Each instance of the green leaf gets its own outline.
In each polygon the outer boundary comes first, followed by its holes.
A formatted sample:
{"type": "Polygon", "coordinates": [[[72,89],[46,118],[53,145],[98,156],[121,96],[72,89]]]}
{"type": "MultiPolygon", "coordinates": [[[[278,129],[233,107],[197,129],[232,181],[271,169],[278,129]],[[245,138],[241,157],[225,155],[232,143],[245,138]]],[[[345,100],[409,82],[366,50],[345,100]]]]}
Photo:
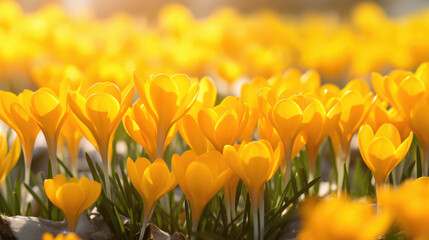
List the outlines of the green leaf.
{"type": "Polygon", "coordinates": [[[65,173],[68,178],[73,177],[74,177],[72,173],[66,165],[58,158],[57,157],[57,161],[62,167],[65,171],[65,173]]]}
{"type": "MultiPolygon", "coordinates": [[[[43,202],[37,194],[33,191],[31,187],[29,187],[25,182],[24,185],[27,190],[33,197],[38,204],[42,209],[42,211],[43,211],[47,212],[48,210],[44,203],[43,202]]],[[[43,191],[42,193],[44,193],[43,191]]]]}
{"type": "Polygon", "coordinates": [[[412,161],[414,162],[411,162],[407,169],[403,172],[401,179],[401,183],[402,182],[407,179],[411,177],[412,171],[414,168],[416,161],[412,161]]]}
{"type": "Polygon", "coordinates": [[[416,157],[417,173],[417,178],[419,178],[423,175],[422,172],[422,163],[421,159],[420,150],[418,146],[416,144],[416,157]]]}

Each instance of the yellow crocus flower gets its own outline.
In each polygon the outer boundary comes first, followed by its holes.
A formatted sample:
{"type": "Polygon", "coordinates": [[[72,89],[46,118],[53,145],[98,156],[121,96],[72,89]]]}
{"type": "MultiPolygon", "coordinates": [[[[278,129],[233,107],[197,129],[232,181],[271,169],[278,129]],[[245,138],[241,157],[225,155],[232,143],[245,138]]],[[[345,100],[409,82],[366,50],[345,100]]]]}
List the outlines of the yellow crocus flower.
{"type": "Polygon", "coordinates": [[[248,104],[249,110],[249,118],[245,128],[240,138],[241,141],[248,142],[252,140],[258,120],[261,118],[261,115],[257,97],[259,89],[268,85],[267,79],[259,77],[255,77],[251,83],[245,83],[241,88],[241,96],[244,101],[248,104]]]}
{"type": "Polygon", "coordinates": [[[280,162],[283,157],[283,149],[280,143],[274,152],[269,142],[265,140],[261,140],[242,144],[241,144],[238,150],[229,145],[225,146],[224,151],[224,155],[229,165],[245,184],[249,192],[253,210],[254,226],[254,239],[263,239],[264,233],[264,185],[266,182],[272,178],[278,169],[280,162]],[[258,210],[261,217],[258,222],[258,210]],[[262,230],[258,233],[259,228],[262,230]]]}
{"type": "MultiPolygon", "coordinates": [[[[277,148],[278,144],[281,143],[282,145],[282,140],[278,134],[276,130],[269,122],[269,121],[264,118],[260,118],[258,122],[258,133],[261,140],[267,140],[270,144],[273,149],[277,148]]],[[[292,160],[299,153],[306,144],[307,139],[305,134],[302,132],[300,132],[295,139],[291,156],[292,160]]]]}
{"type": "Polygon", "coordinates": [[[315,113],[315,105],[307,95],[295,95],[289,96],[289,92],[286,90],[279,94],[270,88],[262,88],[259,92],[258,97],[259,105],[264,118],[270,121],[270,122],[277,132],[281,139],[283,144],[285,154],[284,155],[285,159],[282,163],[282,172],[286,182],[290,181],[291,171],[291,162],[294,156],[294,145],[303,127],[311,121],[315,113]]]}
{"type": "Polygon", "coordinates": [[[101,192],[101,184],[95,181],[92,181],[85,177],[79,179],[75,178],[67,179],[64,175],[58,174],[52,179],[46,179],[44,182],[44,186],[45,192],[49,200],[56,206],[62,210],[66,218],[70,232],[75,232],[78,221],[81,213],[92,205],[98,198],[101,192]]]}
{"type": "Polygon", "coordinates": [[[24,182],[29,185],[30,178],[31,164],[34,145],[35,141],[40,129],[36,122],[31,116],[30,107],[30,100],[33,93],[29,90],[25,90],[17,96],[10,92],[0,91],[0,119],[10,127],[14,130],[20,140],[22,147],[25,163],[25,176],[24,182]]]}
{"type": "Polygon", "coordinates": [[[69,233],[65,235],[66,234],[61,233],[54,237],[52,233],[47,232],[42,235],[42,240],[82,240],[79,236],[72,232],[69,233]]]}
{"type": "Polygon", "coordinates": [[[134,81],[137,91],[142,102],[155,123],[157,132],[157,139],[156,158],[163,158],[166,139],[169,134],[170,130],[176,122],[188,112],[196,100],[198,95],[199,87],[199,83],[194,83],[185,75],[181,74],[177,74],[170,76],[163,74],[154,75],[147,78],[141,78],[136,74],[134,74],[134,81]]]}
{"type": "Polygon", "coordinates": [[[201,154],[209,150],[213,150],[214,149],[212,145],[208,140],[201,130],[198,126],[198,113],[201,109],[206,108],[210,108],[214,106],[216,99],[217,93],[216,88],[213,82],[208,78],[202,78],[199,83],[199,91],[197,99],[187,114],[184,115],[183,118],[179,120],[178,125],[181,136],[191,149],[194,150],[197,154],[201,154]]]}
{"type": "Polygon", "coordinates": [[[338,172],[337,187],[339,196],[342,188],[344,173],[344,163],[348,170],[350,159],[350,143],[353,136],[363,123],[373,106],[376,99],[377,99],[370,90],[368,84],[364,81],[360,79],[353,79],[341,91],[337,97],[333,97],[324,105],[330,108],[338,102],[341,104],[341,116],[335,128],[329,135],[336,154],[336,163],[338,172]]]}
{"type": "Polygon", "coordinates": [[[363,201],[352,202],[349,198],[333,198],[335,197],[316,202],[314,200],[304,203],[302,214],[303,226],[298,235],[298,240],[311,240],[315,239],[324,240],[371,240],[376,239],[387,231],[391,222],[390,214],[381,214],[376,217],[376,212],[369,202],[363,201]]]}
{"type": "Polygon", "coordinates": [[[104,167],[104,171],[107,197],[110,197],[110,189],[109,174],[110,170],[109,155],[109,150],[113,137],[112,137],[123,116],[129,107],[134,97],[135,87],[131,84],[121,92],[119,88],[115,84],[108,82],[100,82],[95,84],[87,90],[86,94],[82,95],[76,91],[70,91],[68,95],[69,104],[71,109],[76,116],[83,124],[87,128],[81,128],[84,132],[85,137],[95,146],[100,154],[104,167]]]}
{"type": "MultiPolygon", "coordinates": [[[[83,136],[83,133],[81,129],[83,127],[79,120],[72,111],[66,118],[60,133],[64,141],[67,146],[70,163],[72,172],[74,176],[77,176],[77,171],[78,171],[77,167],[79,154],[79,143],[83,136]]],[[[62,147],[64,146],[59,146],[62,147]]]]}
{"type": "Polygon", "coordinates": [[[238,139],[243,132],[245,128],[249,115],[247,104],[239,97],[228,96],[218,105],[212,108],[203,108],[198,114],[198,123],[201,130],[213,145],[217,151],[222,152],[225,145],[233,145],[238,139]]]}
{"type": "Polygon", "coordinates": [[[237,62],[231,59],[225,59],[218,62],[217,67],[217,72],[221,78],[227,82],[228,84],[232,84],[233,83],[238,79],[243,76],[243,67],[237,62]]]}
{"type": "Polygon", "coordinates": [[[424,123],[429,119],[427,116],[427,105],[429,96],[428,92],[429,86],[429,62],[420,64],[415,73],[401,70],[395,70],[385,77],[375,72],[372,76],[372,82],[375,92],[392,107],[397,110],[400,115],[404,118],[408,125],[417,137],[421,145],[422,164],[425,174],[427,170],[427,164],[429,161],[429,138],[427,134],[427,128],[424,123]]]}
{"type": "Polygon", "coordinates": [[[60,90],[58,95],[52,90],[48,88],[41,88],[32,94],[30,101],[30,109],[32,116],[39,126],[45,137],[49,151],[50,160],[52,164],[53,174],[56,175],[57,171],[57,145],[60,132],[69,112],[69,108],[67,102],[67,95],[69,88],[69,79],[64,79],[61,83],[60,90]]]}
{"type": "Polygon", "coordinates": [[[159,141],[158,137],[160,137],[158,133],[159,129],[157,123],[148,110],[145,104],[143,104],[141,99],[138,99],[132,106],[125,114],[123,118],[123,124],[125,129],[129,136],[130,136],[145,149],[151,158],[153,160],[157,159],[158,154],[161,150],[162,154],[163,154],[167,146],[173,139],[177,132],[177,125],[175,124],[170,128],[166,137],[162,143],[159,141]],[[159,147],[163,148],[158,150],[159,147]]]}
{"type": "MultiPolygon", "coordinates": [[[[338,98],[342,108],[341,115],[338,125],[335,132],[329,135],[338,135],[333,139],[338,139],[339,143],[332,143],[335,145],[339,145],[341,148],[340,156],[344,162],[348,162],[350,143],[351,139],[368,115],[376,99],[373,93],[371,92],[367,83],[360,79],[354,79],[348,83],[344,89],[343,88],[341,94],[338,98]]],[[[336,99],[332,99],[328,102],[328,106],[336,104],[336,99]]]]}
{"type": "Polygon", "coordinates": [[[135,163],[131,158],[128,158],[127,163],[127,172],[132,184],[137,190],[144,202],[144,216],[142,228],[139,239],[142,240],[145,232],[146,226],[155,204],[161,197],[172,190],[177,184],[174,174],[170,172],[165,162],[161,159],[156,159],[152,164],[147,158],[138,158],[135,163]]]}
{"type": "Polygon", "coordinates": [[[398,130],[402,139],[404,139],[408,136],[411,131],[407,123],[404,118],[400,115],[396,109],[394,108],[387,109],[387,102],[384,102],[379,99],[378,98],[369,114],[364,123],[370,125],[372,129],[378,129],[382,125],[386,123],[390,123],[394,125],[398,130]]]}
{"type": "Polygon", "coordinates": [[[387,188],[381,191],[382,212],[386,211],[393,216],[394,220],[398,223],[400,228],[404,230],[411,235],[411,239],[416,240],[424,240],[429,238],[429,230],[426,223],[429,221],[429,207],[427,203],[427,200],[429,196],[429,177],[422,177],[415,180],[409,180],[403,183],[395,190],[387,188]]]}
{"type": "Polygon", "coordinates": [[[6,177],[16,164],[19,158],[21,150],[20,145],[18,138],[15,138],[15,139],[8,152],[8,146],[7,137],[1,133],[0,134],[0,188],[6,177]]]}
{"type": "Polygon", "coordinates": [[[217,151],[210,151],[198,156],[194,151],[189,150],[180,155],[174,153],[172,160],[172,170],[180,187],[189,200],[192,213],[192,229],[194,233],[197,229],[202,212],[207,204],[221,189],[225,184],[228,177],[232,173],[225,160],[222,154],[217,151]]]}
{"type": "Polygon", "coordinates": [[[338,102],[327,108],[316,98],[312,98],[312,100],[315,105],[315,113],[311,121],[307,123],[303,130],[304,134],[306,138],[306,148],[308,156],[309,164],[310,181],[313,178],[315,166],[319,149],[322,143],[331,131],[335,130],[341,115],[341,104],[338,102]]]}
{"type": "Polygon", "coordinates": [[[372,128],[368,125],[362,126],[358,135],[360,152],[365,163],[372,172],[375,179],[376,189],[376,193],[379,194],[380,187],[383,187],[387,178],[391,172],[405,156],[411,146],[413,135],[411,132],[406,139],[401,139],[399,132],[394,125],[386,123],[384,124],[374,133],[372,128]]]}

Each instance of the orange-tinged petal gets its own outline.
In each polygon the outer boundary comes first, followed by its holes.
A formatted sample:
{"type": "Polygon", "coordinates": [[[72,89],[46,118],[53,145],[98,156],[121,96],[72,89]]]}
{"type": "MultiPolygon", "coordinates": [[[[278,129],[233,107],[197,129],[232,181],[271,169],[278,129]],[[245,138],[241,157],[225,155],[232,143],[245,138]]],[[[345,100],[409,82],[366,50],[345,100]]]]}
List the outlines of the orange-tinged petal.
{"type": "Polygon", "coordinates": [[[118,102],[115,98],[110,95],[103,93],[92,94],[86,101],[85,109],[89,119],[91,120],[91,125],[95,126],[97,130],[96,135],[93,133],[96,138],[97,142],[100,141],[98,144],[103,145],[106,149],[112,132],[117,128],[113,123],[114,118],[118,115],[120,110],[120,106],[118,102]]]}
{"type": "Polygon", "coordinates": [[[397,159],[402,160],[404,158],[408,151],[411,145],[413,138],[413,134],[414,133],[410,132],[409,136],[404,140],[396,150],[395,155],[397,159]]]}
{"type": "Polygon", "coordinates": [[[121,102],[122,101],[121,92],[119,88],[114,84],[110,82],[98,82],[90,87],[87,91],[86,94],[86,98],[89,98],[91,95],[100,93],[104,93],[110,95],[115,98],[118,102],[121,102]]]}
{"type": "Polygon", "coordinates": [[[83,177],[77,181],[78,185],[82,188],[83,191],[85,196],[85,200],[80,210],[83,211],[91,206],[98,198],[101,192],[101,184],[97,182],[89,180],[88,178],[84,177],[83,177]]]}
{"type": "Polygon", "coordinates": [[[186,93],[180,101],[178,109],[175,116],[174,117],[171,122],[174,123],[177,121],[185,114],[190,110],[197,99],[199,90],[199,85],[198,83],[194,83],[186,93]]]}
{"type": "Polygon", "coordinates": [[[221,116],[220,117],[216,123],[214,130],[215,130],[215,136],[217,145],[214,146],[217,146],[217,151],[222,151],[223,147],[226,145],[232,145],[234,144],[236,140],[235,135],[235,131],[237,130],[238,126],[238,117],[236,113],[233,109],[230,109],[221,116]]]}
{"type": "Polygon", "coordinates": [[[372,165],[370,160],[369,160],[367,155],[368,153],[368,149],[370,144],[374,138],[374,134],[373,131],[369,125],[365,125],[361,127],[358,134],[359,148],[362,155],[363,160],[365,161],[369,168],[371,168],[372,165]]]}
{"type": "Polygon", "coordinates": [[[299,129],[301,124],[302,116],[302,112],[298,105],[293,101],[286,99],[280,101],[274,106],[273,113],[273,123],[278,131],[279,135],[284,139],[291,139],[296,133],[299,129]]]}
{"type": "Polygon", "coordinates": [[[205,108],[207,109],[202,109],[198,114],[198,124],[201,130],[204,134],[211,142],[212,144],[216,146],[217,145],[217,141],[215,137],[215,127],[217,122],[219,118],[218,114],[212,109],[210,108],[205,108]]]}
{"type": "Polygon", "coordinates": [[[74,232],[78,220],[81,213],[81,208],[85,202],[85,197],[84,192],[79,185],[70,183],[66,183],[59,188],[56,193],[56,197],[58,200],[58,207],[63,211],[65,216],[66,216],[70,231],[74,232]]]}
{"type": "Polygon", "coordinates": [[[398,160],[394,157],[395,148],[391,141],[384,137],[375,137],[368,147],[368,158],[371,162],[373,166],[373,172],[375,180],[379,184],[385,182],[388,175],[399,162],[402,159],[398,160]]]}
{"type": "Polygon", "coordinates": [[[161,160],[163,162],[157,161],[161,159],[157,159],[154,163],[147,168],[141,176],[142,180],[142,188],[145,193],[147,200],[154,202],[148,204],[151,205],[166,193],[165,191],[170,188],[169,183],[170,177],[169,179],[170,172],[168,168],[165,163],[161,160]]]}
{"type": "Polygon", "coordinates": [[[181,136],[184,140],[190,147],[192,149],[199,154],[202,154],[208,150],[209,144],[207,139],[201,130],[198,126],[197,120],[192,116],[190,115],[185,115],[180,122],[180,128],[179,126],[181,136]]]}
{"type": "Polygon", "coordinates": [[[180,103],[178,88],[172,79],[168,76],[164,74],[159,74],[154,77],[149,86],[150,92],[151,106],[153,106],[153,110],[156,114],[158,120],[162,122],[163,126],[168,126],[176,113],[180,103]]]}
{"type": "Polygon", "coordinates": [[[397,149],[401,143],[401,138],[399,133],[397,129],[394,125],[390,124],[383,124],[376,132],[374,137],[385,137],[390,140],[395,147],[395,149],[397,149]]]}
{"type": "Polygon", "coordinates": [[[217,192],[214,192],[213,186],[214,182],[214,177],[212,173],[208,167],[204,164],[199,162],[192,162],[187,168],[185,177],[186,189],[185,193],[189,199],[192,205],[198,209],[192,209],[193,217],[199,218],[205,206],[208,202],[217,192]]]}

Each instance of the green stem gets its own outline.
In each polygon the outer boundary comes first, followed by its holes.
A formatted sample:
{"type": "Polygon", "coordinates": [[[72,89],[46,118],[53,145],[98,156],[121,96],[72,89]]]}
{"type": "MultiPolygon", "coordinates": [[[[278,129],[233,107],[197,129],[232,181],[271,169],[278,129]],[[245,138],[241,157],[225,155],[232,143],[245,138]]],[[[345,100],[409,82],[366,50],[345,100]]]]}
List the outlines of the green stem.
{"type": "Polygon", "coordinates": [[[57,168],[57,163],[56,144],[54,144],[55,146],[50,147],[49,150],[49,155],[51,162],[53,176],[56,176],[57,174],[58,169],[57,168]]]}
{"type": "Polygon", "coordinates": [[[348,150],[346,151],[341,150],[341,156],[336,156],[336,165],[338,174],[337,185],[337,189],[338,197],[340,197],[342,192],[343,185],[344,179],[344,162],[346,165],[346,170],[348,171],[350,163],[350,153],[348,150]]]}
{"type": "Polygon", "coordinates": [[[108,160],[108,149],[103,149],[100,149],[101,157],[103,163],[104,171],[104,179],[105,185],[106,195],[108,199],[111,199],[110,178],[109,180],[110,167],[111,168],[110,164],[108,160]]]}

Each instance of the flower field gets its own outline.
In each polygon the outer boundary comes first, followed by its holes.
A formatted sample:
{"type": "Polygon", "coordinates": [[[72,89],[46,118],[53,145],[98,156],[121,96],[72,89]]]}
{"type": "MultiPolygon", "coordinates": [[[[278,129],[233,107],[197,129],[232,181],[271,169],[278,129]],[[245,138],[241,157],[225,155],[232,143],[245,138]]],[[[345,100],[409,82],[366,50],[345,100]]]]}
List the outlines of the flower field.
{"type": "Polygon", "coordinates": [[[10,0],[0,0],[0,155],[0,239],[27,239],[32,230],[31,239],[164,239],[155,235],[156,230],[174,239],[291,239],[310,240],[429,239],[429,69],[429,8],[392,18],[378,4],[366,2],[355,5],[346,19],[315,12],[290,16],[267,10],[246,14],[232,8],[220,8],[204,18],[197,18],[187,7],[177,4],[166,5],[159,13],[155,22],[125,13],[97,19],[90,11],[72,15],[59,5],[50,4],[32,13],[24,12],[18,3],[10,0]],[[33,166],[40,162],[45,163],[41,169],[33,166]],[[48,154],[40,156],[40,147],[48,154]]]}

